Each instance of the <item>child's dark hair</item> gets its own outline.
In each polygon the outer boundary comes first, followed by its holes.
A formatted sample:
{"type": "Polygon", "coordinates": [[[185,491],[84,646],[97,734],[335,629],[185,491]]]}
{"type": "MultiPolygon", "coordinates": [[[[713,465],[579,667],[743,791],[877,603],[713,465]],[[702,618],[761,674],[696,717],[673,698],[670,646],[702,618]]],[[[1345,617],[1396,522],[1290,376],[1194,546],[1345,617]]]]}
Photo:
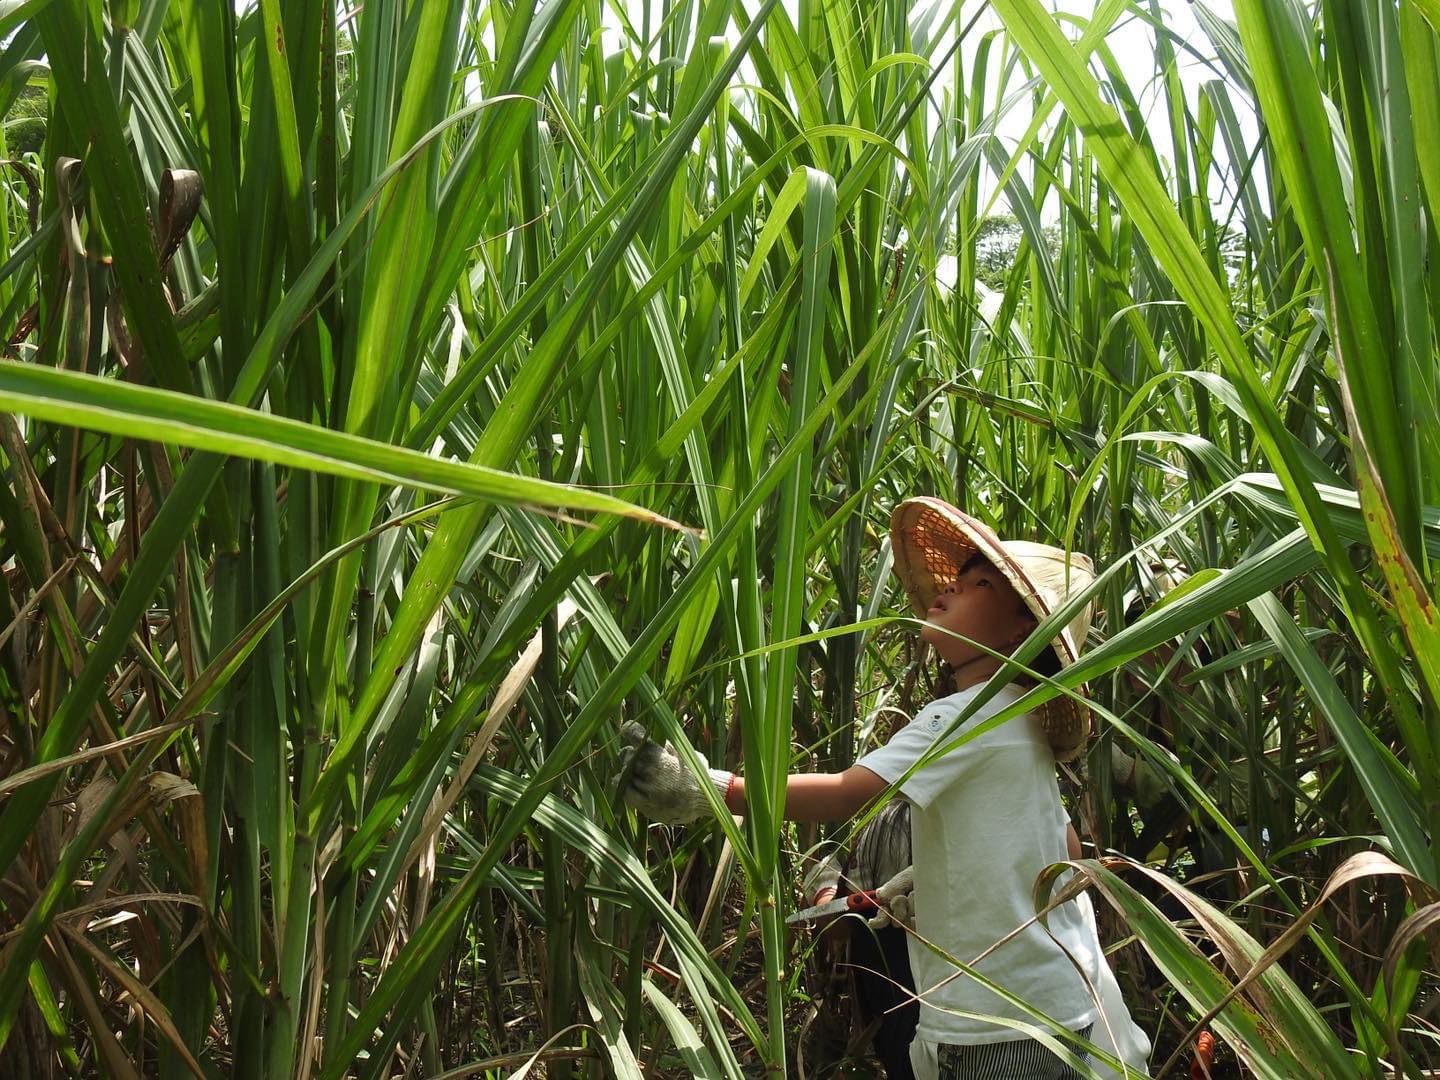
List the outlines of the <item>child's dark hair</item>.
{"type": "Polygon", "coordinates": [[[847,862],[847,872],[866,881],[863,888],[872,888],[885,883],[888,879],[911,862],[910,805],[907,801],[897,798],[886,804],[857,835],[852,856],[847,862]]]}

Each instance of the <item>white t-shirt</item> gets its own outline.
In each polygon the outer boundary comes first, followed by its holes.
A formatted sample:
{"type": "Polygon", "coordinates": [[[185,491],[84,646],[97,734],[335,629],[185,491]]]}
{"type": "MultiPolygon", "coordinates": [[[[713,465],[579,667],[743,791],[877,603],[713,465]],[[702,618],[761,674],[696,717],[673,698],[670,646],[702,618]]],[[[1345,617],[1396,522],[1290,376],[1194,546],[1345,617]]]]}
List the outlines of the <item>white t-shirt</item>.
{"type": "MultiPolygon", "coordinates": [[[[916,931],[922,936],[966,964],[1035,916],[1032,888],[1043,867],[1067,858],[1067,818],[1059,796],[1053,754],[1036,718],[1025,713],[979,736],[916,771],[899,789],[914,804],[911,817],[916,931]]],[[[1073,901],[1048,915],[1050,934],[1036,922],[974,966],[982,974],[1073,1031],[1096,1020],[1097,1010],[1076,965],[1097,986],[1103,957],[1094,929],[1073,901]]],[[[1014,1029],[944,1011],[955,1010],[1035,1021],[1016,1007],[963,973],[921,999],[938,1008],[922,1007],[916,1038],[935,1043],[978,1044],[1023,1039],[1014,1029]]],[[[856,762],[891,783],[900,779],[946,730],[981,687],[977,686],[931,703],[885,745],[856,762]]],[[[923,993],[959,970],[911,936],[908,947],[917,990],[923,993]]],[[[1015,701],[1021,693],[1013,684],[999,692],[945,742],[984,721],[1015,701]]]]}

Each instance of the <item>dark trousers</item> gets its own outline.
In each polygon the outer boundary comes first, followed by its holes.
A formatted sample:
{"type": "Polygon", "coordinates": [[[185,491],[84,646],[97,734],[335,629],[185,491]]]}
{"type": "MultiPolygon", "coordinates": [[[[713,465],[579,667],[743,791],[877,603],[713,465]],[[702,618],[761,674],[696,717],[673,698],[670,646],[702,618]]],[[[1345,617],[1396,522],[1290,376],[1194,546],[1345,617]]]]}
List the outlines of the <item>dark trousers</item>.
{"type": "Polygon", "coordinates": [[[854,977],[856,1002],[863,1023],[879,1022],[873,1038],[874,1053],[883,1065],[888,1080],[915,1080],[908,1052],[918,1024],[919,1004],[913,998],[913,981],[909,962],[905,931],[892,926],[874,931],[856,918],[850,937],[850,961],[854,977]]]}

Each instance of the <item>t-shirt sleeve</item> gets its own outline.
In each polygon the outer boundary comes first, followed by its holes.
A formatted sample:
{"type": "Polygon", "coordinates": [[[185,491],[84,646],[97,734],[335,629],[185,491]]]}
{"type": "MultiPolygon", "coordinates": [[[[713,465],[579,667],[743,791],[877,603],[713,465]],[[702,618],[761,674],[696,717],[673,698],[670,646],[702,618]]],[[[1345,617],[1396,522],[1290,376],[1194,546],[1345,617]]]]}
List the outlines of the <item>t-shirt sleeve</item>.
{"type": "MultiPolygon", "coordinates": [[[[873,772],[889,783],[896,783],[927,753],[938,738],[946,733],[957,714],[956,710],[930,705],[895,734],[886,745],[860,758],[856,764],[873,772]]],[[[916,771],[900,784],[901,793],[923,810],[951,784],[961,781],[974,764],[977,753],[985,752],[972,740],[931,761],[916,771]]],[[[952,741],[959,732],[952,732],[946,741],[952,741]]]]}

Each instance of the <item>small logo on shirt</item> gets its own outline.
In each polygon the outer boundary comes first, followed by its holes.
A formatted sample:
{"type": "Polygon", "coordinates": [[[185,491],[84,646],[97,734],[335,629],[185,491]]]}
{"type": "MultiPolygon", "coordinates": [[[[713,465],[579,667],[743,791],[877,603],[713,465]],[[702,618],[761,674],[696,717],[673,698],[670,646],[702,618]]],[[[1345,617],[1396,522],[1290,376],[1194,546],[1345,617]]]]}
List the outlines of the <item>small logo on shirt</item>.
{"type": "Polygon", "coordinates": [[[940,717],[937,715],[932,715],[928,721],[930,730],[935,731],[939,730],[941,723],[940,717]]]}

